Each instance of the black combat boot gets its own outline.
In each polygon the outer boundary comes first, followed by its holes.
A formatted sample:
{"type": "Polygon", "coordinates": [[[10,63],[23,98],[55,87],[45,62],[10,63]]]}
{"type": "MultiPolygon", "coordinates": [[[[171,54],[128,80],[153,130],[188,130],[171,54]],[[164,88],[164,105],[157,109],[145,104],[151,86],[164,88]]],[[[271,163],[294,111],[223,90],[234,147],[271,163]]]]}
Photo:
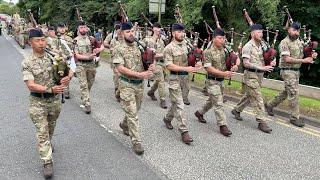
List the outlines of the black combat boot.
{"type": "Polygon", "coordinates": [[[304,121],[300,119],[294,118],[290,118],[290,123],[298,127],[304,127],[305,125],[304,121]]]}
{"type": "Polygon", "coordinates": [[[220,126],[220,133],[225,136],[228,137],[233,133],[228,129],[229,128],[225,125],[221,125],[223,126],[220,126]]]}
{"type": "Polygon", "coordinates": [[[203,115],[198,112],[200,111],[197,111],[194,113],[196,117],[197,117],[199,122],[202,123],[206,123],[206,121],[203,117],[203,115]]]}
{"type": "Polygon", "coordinates": [[[242,117],[240,116],[240,112],[237,112],[234,108],[231,112],[235,117],[236,120],[243,121],[242,117]]]}
{"type": "Polygon", "coordinates": [[[182,140],[184,143],[189,145],[192,141],[193,143],[193,140],[190,136],[188,132],[183,132],[181,135],[182,140]]]}
{"type": "Polygon", "coordinates": [[[50,164],[45,164],[43,167],[43,174],[45,179],[49,179],[52,178],[53,174],[53,163],[48,163],[50,164]]]}
{"type": "Polygon", "coordinates": [[[144,152],[144,150],[141,144],[142,143],[134,143],[132,149],[133,147],[133,151],[138,155],[142,155],[144,152]]]}
{"type": "Polygon", "coordinates": [[[154,93],[150,91],[149,90],[147,94],[153,101],[157,101],[157,99],[154,94],[154,93]]]}
{"type": "Polygon", "coordinates": [[[271,133],[272,129],[266,124],[268,123],[259,123],[258,128],[259,129],[263,132],[267,133],[271,133]]]}

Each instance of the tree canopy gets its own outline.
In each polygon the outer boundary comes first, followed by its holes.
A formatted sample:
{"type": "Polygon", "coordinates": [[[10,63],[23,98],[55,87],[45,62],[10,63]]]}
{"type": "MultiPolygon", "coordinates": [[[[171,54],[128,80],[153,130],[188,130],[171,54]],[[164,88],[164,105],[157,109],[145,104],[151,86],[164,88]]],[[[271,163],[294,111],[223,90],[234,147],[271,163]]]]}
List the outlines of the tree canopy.
{"type": "MultiPolygon", "coordinates": [[[[312,29],[312,39],[316,40],[320,40],[320,28],[318,28],[320,17],[320,5],[317,1],[309,0],[211,0],[166,0],[166,12],[162,15],[161,22],[164,25],[169,25],[175,22],[174,11],[176,4],[179,4],[184,23],[187,28],[194,29],[204,37],[208,36],[203,21],[205,20],[210,24],[212,28],[215,28],[212,11],[212,6],[215,6],[221,26],[225,29],[234,28],[236,32],[249,32],[249,27],[243,16],[243,8],[247,9],[252,19],[256,23],[260,23],[273,30],[280,30],[279,40],[283,39],[286,35],[284,28],[286,19],[286,15],[282,7],[287,5],[294,21],[299,21],[302,25],[306,25],[307,29],[312,29]]],[[[60,22],[64,22],[71,26],[76,23],[75,6],[79,8],[82,17],[89,25],[107,29],[111,29],[114,21],[120,19],[118,2],[114,0],[62,0],[58,1],[54,0],[20,0],[16,6],[8,5],[8,3],[0,5],[0,13],[6,13],[11,14],[18,10],[21,16],[27,17],[26,9],[31,9],[36,19],[40,23],[56,24],[60,22]]],[[[140,16],[142,11],[152,22],[156,22],[159,18],[154,14],[150,14],[148,8],[149,0],[123,0],[126,11],[131,21],[136,21],[143,25],[144,21],[140,16]]],[[[302,67],[302,82],[306,84],[311,84],[316,86],[320,86],[320,80],[316,78],[320,73],[320,64],[311,65],[310,71],[307,67],[302,67]]]]}

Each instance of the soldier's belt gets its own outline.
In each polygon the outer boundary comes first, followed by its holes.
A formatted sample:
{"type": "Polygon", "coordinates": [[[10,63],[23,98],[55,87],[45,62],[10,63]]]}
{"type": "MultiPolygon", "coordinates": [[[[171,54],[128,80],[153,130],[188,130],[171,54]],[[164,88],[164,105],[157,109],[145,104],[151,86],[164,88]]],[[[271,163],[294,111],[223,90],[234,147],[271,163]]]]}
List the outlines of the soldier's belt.
{"type": "Polygon", "coordinates": [[[207,79],[212,80],[220,81],[220,82],[224,81],[224,78],[220,78],[212,76],[213,75],[208,75],[207,79]]]}
{"type": "Polygon", "coordinates": [[[84,63],[92,63],[94,61],[92,60],[78,60],[79,62],[84,63]]]}
{"type": "Polygon", "coordinates": [[[30,95],[35,97],[47,99],[48,98],[52,98],[56,96],[58,94],[50,93],[41,93],[31,92],[30,95]]]}
{"type": "Polygon", "coordinates": [[[264,71],[256,69],[246,68],[244,69],[251,72],[260,73],[264,73],[264,71]]]}
{"type": "Polygon", "coordinates": [[[122,76],[120,76],[120,79],[126,82],[133,84],[140,84],[144,81],[142,80],[130,79],[122,76]]]}
{"type": "Polygon", "coordinates": [[[298,68],[279,68],[282,70],[287,70],[296,71],[300,71],[300,69],[298,68]]]}
{"type": "Polygon", "coordinates": [[[164,59],[160,59],[158,60],[157,61],[157,62],[164,63],[164,59]]]}
{"type": "Polygon", "coordinates": [[[178,72],[170,71],[170,74],[173,75],[188,75],[188,72],[182,71],[184,72],[178,72]]]}

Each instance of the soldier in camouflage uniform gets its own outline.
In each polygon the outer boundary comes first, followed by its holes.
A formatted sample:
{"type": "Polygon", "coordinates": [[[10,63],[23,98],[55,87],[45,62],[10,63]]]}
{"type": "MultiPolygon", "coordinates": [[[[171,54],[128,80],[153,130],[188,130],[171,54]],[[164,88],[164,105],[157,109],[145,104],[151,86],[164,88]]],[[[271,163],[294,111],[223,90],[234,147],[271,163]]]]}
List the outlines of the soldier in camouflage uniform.
{"type": "Polygon", "coordinates": [[[53,49],[53,45],[57,42],[55,42],[56,40],[56,36],[55,29],[52,25],[51,27],[48,27],[48,31],[46,39],[47,44],[47,48],[52,50],[53,49]]]}
{"type": "Polygon", "coordinates": [[[161,25],[158,23],[154,23],[153,26],[153,35],[147,37],[143,39],[141,43],[145,46],[155,49],[156,53],[155,58],[157,62],[156,66],[156,70],[154,73],[154,83],[150,90],[147,94],[152,100],[157,101],[157,99],[154,94],[154,92],[158,89],[160,101],[160,106],[164,109],[168,108],[167,107],[165,99],[166,99],[166,93],[164,75],[164,60],[163,58],[164,42],[161,38],[161,34],[160,33],[161,29],[161,25]]]}
{"type": "Polygon", "coordinates": [[[171,105],[166,115],[163,120],[165,124],[167,129],[173,129],[171,122],[175,117],[178,122],[178,128],[181,133],[182,141],[187,144],[189,144],[194,140],[190,136],[188,132],[189,130],[186,122],[187,120],[183,113],[184,105],[183,101],[183,97],[181,88],[186,80],[188,80],[188,73],[195,72],[200,69],[198,66],[201,66],[200,61],[196,67],[188,66],[188,62],[187,58],[188,52],[187,45],[184,40],[184,26],[181,24],[172,24],[172,34],[173,38],[172,42],[165,47],[164,51],[164,55],[165,65],[170,72],[169,81],[169,92],[171,101],[171,105]]]}
{"type": "Polygon", "coordinates": [[[302,63],[313,63],[313,59],[317,57],[317,53],[313,53],[312,57],[308,57],[304,58],[303,49],[303,41],[299,40],[300,30],[300,23],[293,23],[288,30],[288,36],[282,40],[279,46],[280,54],[280,62],[279,66],[281,70],[280,74],[283,80],[285,85],[285,89],[277,96],[273,99],[266,105],[266,109],[269,115],[274,116],[273,109],[274,108],[286,99],[288,99],[290,103],[289,104],[291,111],[290,122],[294,125],[302,128],[305,124],[303,120],[299,119],[299,94],[298,90],[299,80],[300,74],[299,69],[302,63]]]}
{"type": "MultiPolygon", "coordinates": [[[[111,56],[111,60],[113,56],[113,48],[121,43],[122,43],[123,39],[120,28],[121,23],[118,21],[117,20],[114,24],[115,32],[112,32],[108,34],[104,41],[104,46],[109,49],[110,49],[111,56]]],[[[118,101],[119,103],[120,101],[120,92],[118,88],[119,88],[119,79],[120,75],[116,68],[114,66],[112,62],[111,64],[111,68],[112,68],[114,73],[113,76],[113,80],[115,88],[115,96],[118,101]]]]}
{"type": "Polygon", "coordinates": [[[233,114],[237,120],[242,120],[240,114],[247,105],[251,104],[254,109],[254,113],[255,113],[258,124],[258,128],[262,131],[266,133],[271,133],[272,129],[267,125],[263,100],[262,94],[260,89],[264,72],[271,72],[275,64],[275,60],[269,66],[265,66],[263,56],[263,50],[261,44],[262,39],[263,41],[263,30],[262,25],[258,24],[251,25],[251,40],[243,47],[242,52],[243,63],[245,68],[243,81],[244,81],[246,92],[237,105],[232,111],[232,115],[233,114]]]}
{"type": "Polygon", "coordinates": [[[204,106],[199,110],[195,112],[195,115],[201,123],[206,123],[206,121],[203,117],[204,114],[214,107],[215,115],[216,115],[217,123],[220,128],[220,133],[225,136],[229,136],[233,133],[229,130],[227,126],[226,117],[225,113],[223,109],[223,93],[222,91],[224,78],[229,78],[233,75],[232,71],[237,71],[240,61],[236,62],[234,66],[232,67],[230,71],[227,71],[226,66],[226,53],[224,48],[225,40],[226,40],[224,30],[217,28],[214,32],[214,37],[212,41],[212,45],[211,48],[205,50],[204,53],[205,58],[204,65],[208,74],[207,79],[206,87],[209,97],[204,106]]]}
{"type": "MultiPolygon", "coordinates": [[[[57,39],[55,45],[54,49],[59,51],[60,50],[65,60],[67,60],[67,61],[70,66],[71,70],[75,72],[75,63],[73,57],[73,39],[70,37],[66,35],[67,31],[67,27],[63,23],[59,23],[57,27],[57,35],[59,36],[60,40],[58,43],[59,39],[57,39]]],[[[64,92],[66,100],[70,98],[69,86],[67,86],[64,92]]]]}
{"type": "Polygon", "coordinates": [[[79,21],[78,24],[78,31],[79,35],[75,38],[75,51],[76,59],[78,60],[76,70],[76,74],[79,80],[81,96],[82,103],[81,107],[85,109],[84,110],[86,114],[90,114],[91,112],[90,91],[92,87],[95,80],[96,70],[96,65],[94,60],[96,57],[96,53],[95,53],[88,35],[87,36],[88,30],[88,29],[84,21],[79,21]]]}
{"type": "Polygon", "coordinates": [[[120,77],[119,84],[120,95],[121,101],[121,105],[125,113],[125,116],[122,123],[119,124],[125,134],[130,136],[133,146],[133,150],[138,156],[144,153],[141,143],[141,137],[140,139],[139,129],[138,112],[141,106],[143,95],[144,88],[144,84],[143,80],[149,78],[153,74],[152,70],[154,70],[154,64],[150,66],[149,70],[145,71],[143,67],[141,53],[139,48],[136,44],[134,38],[134,33],[131,23],[122,23],[121,27],[121,31],[124,38],[124,42],[118,45],[114,49],[113,56],[113,62],[115,66],[121,75],[120,77]]]}
{"type": "Polygon", "coordinates": [[[68,76],[65,77],[60,81],[61,85],[55,85],[58,84],[54,81],[53,74],[53,70],[52,66],[53,60],[49,58],[48,54],[45,53],[44,49],[46,46],[46,40],[41,30],[34,29],[29,32],[30,43],[33,51],[22,63],[22,69],[23,79],[30,91],[30,102],[29,109],[30,117],[36,128],[36,133],[39,153],[44,167],[43,171],[45,178],[50,178],[53,174],[53,164],[52,155],[53,149],[51,141],[54,131],[56,125],[56,121],[61,111],[61,102],[59,99],[58,94],[63,93],[64,88],[69,82],[72,76],[72,71],[70,71],[68,76]]]}

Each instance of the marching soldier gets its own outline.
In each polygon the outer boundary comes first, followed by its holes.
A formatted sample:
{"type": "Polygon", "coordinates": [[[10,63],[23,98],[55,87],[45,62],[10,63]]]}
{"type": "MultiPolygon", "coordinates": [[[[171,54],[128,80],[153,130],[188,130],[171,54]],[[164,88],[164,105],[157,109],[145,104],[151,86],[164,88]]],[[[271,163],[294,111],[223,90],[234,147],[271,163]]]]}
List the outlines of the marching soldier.
{"type": "Polygon", "coordinates": [[[84,110],[86,114],[90,114],[91,112],[90,92],[92,87],[95,80],[96,70],[96,65],[94,60],[96,57],[96,53],[93,52],[93,48],[91,44],[91,42],[87,33],[88,33],[88,29],[86,24],[84,21],[80,21],[79,20],[77,29],[79,34],[75,39],[75,54],[78,61],[77,63],[76,72],[77,76],[79,80],[81,96],[82,103],[81,107],[85,109],[84,110]]]}
{"type": "Polygon", "coordinates": [[[53,45],[55,44],[56,39],[56,35],[55,28],[53,26],[49,26],[51,27],[48,27],[48,34],[47,32],[48,36],[46,37],[47,47],[47,48],[52,49],[53,49],[53,45]]]}
{"type": "Polygon", "coordinates": [[[36,128],[37,143],[39,152],[43,165],[43,173],[45,178],[50,178],[53,174],[53,162],[52,157],[53,147],[51,142],[56,124],[56,120],[58,119],[61,109],[61,102],[59,99],[58,94],[63,93],[64,88],[69,82],[73,75],[72,71],[69,71],[69,74],[60,81],[61,85],[56,85],[53,75],[52,58],[51,60],[46,52],[45,54],[46,42],[45,37],[41,30],[37,29],[31,29],[29,35],[30,43],[33,51],[22,63],[22,67],[23,79],[30,91],[30,100],[29,111],[30,117],[36,128]]]}
{"type": "Polygon", "coordinates": [[[161,38],[161,33],[160,35],[161,29],[161,25],[157,22],[153,24],[153,35],[149,36],[144,39],[143,38],[142,44],[150,48],[156,49],[156,53],[155,57],[157,62],[156,69],[154,73],[154,83],[150,90],[149,90],[147,94],[152,100],[157,101],[157,99],[154,94],[154,93],[158,88],[160,102],[160,106],[164,109],[168,108],[167,107],[165,99],[166,99],[165,79],[164,78],[164,60],[163,58],[164,42],[161,38]]]}
{"type": "Polygon", "coordinates": [[[269,72],[273,70],[274,61],[271,65],[267,66],[264,65],[263,50],[261,44],[262,39],[263,41],[263,29],[262,25],[258,24],[251,25],[251,39],[243,48],[242,53],[243,63],[245,68],[244,75],[244,83],[246,92],[237,105],[232,111],[232,115],[233,114],[237,120],[241,121],[243,120],[240,114],[247,105],[251,103],[254,109],[255,116],[258,123],[258,129],[266,133],[271,133],[272,129],[267,125],[263,100],[262,94],[260,89],[264,72],[269,72]]]}
{"type": "MultiPolygon", "coordinates": [[[[120,27],[121,27],[121,23],[118,21],[117,20],[114,24],[114,32],[109,33],[105,39],[104,42],[104,46],[109,49],[110,49],[111,57],[112,59],[113,55],[113,48],[121,43],[122,43],[123,39],[120,27]]],[[[114,73],[113,76],[113,80],[115,88],[115,96],[118,102],[120,102],[120,98],[119,83],[119,77],[120,75],[116,68],[114,66],[112,62],[111,64],[111,68],[112,68],[114,73]]]]}
{"type": "Polygon", "coordinates": [[[172,25],[172,34],[173,38],[172,42],[165,47],[164,51],[164,55],[165,65],[170,72],[169,81],[169,90],[171,102],[171,106],[169,110],[163,120],[167,129],[173,129],[171,122],[175,116],[178,122],[178,128],[181,133],[182,141],[187,144],[189,144],[194,140],[190,136],[188,132],[189,130],[186,123],[187,119],[184,117],[183,112],[184,107],[183,96],[181,88],[188,79],[188,73],[195,72],[199,69],[199,62],[196,67],[188,66],[188,62],[187,57],[188,51],[187,46],[184,40],[184,25],[176,23],[172,25]]]}
{"type": "Polygon", "coordinates": [[[280,62],[279,66],[281,70],[280,73],[285,85],[285,89],[277,96],[268,103],[266,105],[266,110],[270,116],[274,116],[273,108],[277,106],[281,103],[286,99],[290,102],[289,104],[291,111],[290,121],[294,126],[302,127],[306,124],[299,117],[299,103],[298,105],[299,98],[299,94],[298,89],[300,73],[299,69],[302,63],[314,63],[313,59],[317,58],[317,53],[313,53],[311,57],[303,58],[304,54],[303,53],[303,41],[299,40],[300,30],[300,23],[292,23],[288,30],[288,36],[282,40],[279,46],[280,54],[280,62]]]}
{"type": "Polygon", "coordinates": [[[121,74],[119,82],[119,86],[121,101],[121,106],[125,113],[125,116],[122,123],[119,124],[122,129],[124,134],[130,136],[133,146],[133,151],[138,155],[144,154],[144,149],[142,148],[140,135],[139,133],[139,129],[138,112],[141,106],[143,96],[144,86],[143,80],[148,78],[153,75],[154,65],[153,63],[147,71],[144,71],[140,49],[136,44],[134,38],[134,32],[131,23],[121,23],[121,30],[124,40],[124,42],[118,45],[114,48],[113,55],[113,62],[118,72],[121,74]]]}
{"type": "Polygon", "coordinates": [[[214,35],[211,48],[205,50],[204,53],[205,59],[204,66],[208,74],[207,79],[206,87],[209,97],[204,106],[199,110],[195,112],[195,115],[201,123],[207,123],[203,116],[207,112],[214,107],[215,115],[216,115],[217,123],[220,128],[220,133],[225,136],[229,136],[233,133],[227,127],[226,117],[225,113],[223,109],[223,93],[222,91],[224,78],[228,78],[232,76],[232,71],[238,71],[238,65],[240,61],[236,62],[234,66],[232,67],[230,71],[226,71],[226,53],[224,49],[225,39],[226,41],[225,33],[222,29],[218,28],[214,31],[214,35]]]}
{"type": "MultiPolygon", "coordinates": [[[[55,45],[55,50],[59,50],[58,49],[61,51],[63,56],[67,61],[70,65],[70,68],[75,72],[75,66],[76,66],[73,58],[73,39],[70,37],[66,35],[67,31],[67,27],[63,23],[59,23],[57,27],[57,33],[59,37],[56,42],[55,45]],[[60,42],[57,41],[61,40],[60,41],[60,42]],[[59,46],[61,47],[56,47],[59,46]]],[[[69,85],[68,87],[67,85],[65,91],[64,89],[64,94],[66,99],[70,99],[69,85]]]]}

